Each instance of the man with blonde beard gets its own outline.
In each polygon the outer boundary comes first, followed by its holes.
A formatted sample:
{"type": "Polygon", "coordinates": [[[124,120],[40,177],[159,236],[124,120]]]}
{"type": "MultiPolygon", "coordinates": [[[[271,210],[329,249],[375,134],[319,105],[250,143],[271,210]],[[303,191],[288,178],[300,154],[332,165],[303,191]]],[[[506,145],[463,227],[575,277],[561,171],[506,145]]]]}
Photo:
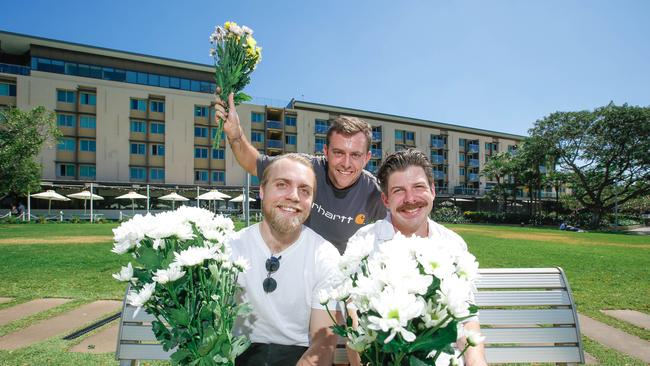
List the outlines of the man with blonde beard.
{"type": "Polygon", "coordinates": [[[298,154],[287,154],[273,160],[264,171],[260,184],[260,194],[264,216],[263,221],[240,231],[230,242],[233,258],[244,257],[250,264],[250,269],[238,278],[244,290],[243,300],[251,305],[252,313],[244,319],[239,319],[235,329],[235,334],[245,334],[252,342],[251,347],[235,360],[238,366],[255,365],[281,366],[288,365],[331,365],[336,338],[329,328],[332,324],[329,316],[319,300],[318,293],[330,285],[330,280],[337,270],[339,255],[335,247],[303,224],[309,215],[316,188],[316,179],[310,160],[298,154]]]}
{"type": "MultiPolygon", "coordinates": [[[[398,232],[408,237],[413,235],[431,239],[443,244],[450,250],[458,250],[467,251],[467,245],[461,237],[452,231],[429,219],[435,197],[435,190],[431,164],[425,154],[415,149],[409,149],[396,152],[386,157],[379,168],[377,175],[382,193],[381,198],[389,213],[386,219],[378,221],[362,228],[350,239],[349,246],[362,237],[364,242],[373,241],[376,250],[385,242],[393,239],[394,235],[398,232]]],[[[484,346],[480,344],[467,350],[460,362],[468,366],[487,366],[484,353],[484,346]]],[[[462,322],[463,329],[467,331],[480,332],[478,317],[473,317],[462,322]]],[[[438,358],[436,365],[445,366],[450,365],[450,358],[446,356],[438,358]]],[[[462,337],[457,341],[458,348],[463,349],[466,339],[462,337]]],[[[351,357],[352,363],[358,364],[358,356],[351,357]]]]}

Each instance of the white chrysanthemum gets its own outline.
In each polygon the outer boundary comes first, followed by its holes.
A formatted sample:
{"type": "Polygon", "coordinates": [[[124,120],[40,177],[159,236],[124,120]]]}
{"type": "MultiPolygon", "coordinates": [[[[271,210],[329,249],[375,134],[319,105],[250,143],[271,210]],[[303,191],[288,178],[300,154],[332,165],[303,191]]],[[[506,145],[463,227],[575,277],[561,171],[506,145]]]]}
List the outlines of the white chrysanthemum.
{"type": "Polygon", "coordinates": [[[143,288],[139,291],[131,291],[127,296],[127,302],[131,305],[137,308],[133,316],[135,318],[140,310],[149,299],[150,299],[154,292],[156,283],[152,283],[144,284],[143,288]]]}
{"type": "Polygon", "coordinates": [[[233,263],[234,267],[240,271],[240,272],[244,272],[247,271],[250,267],[248,260],[243,257],[239,256],[233,263]]]}
{"type": "Polygon", "coordinates": [[[175,281],[183,277],[186,272],[181,270],[181,266],[174,262],[169,267],[167,270],[160,269],[156,271],[155,275],[153,278],[154,281],[161,284],[166,284],[166,283],[175,281]]]}
{"type": "Polygon", "coordinates": [[[112,274],[112,277],[119,281],[125,282],[130,281],[132,280],[133,276],[133,268],[130,262],[129,262],[127,266],[121,268],[121,271],[118,273],[112,274]]]}
{"type": "Polygon", "coordinates": [[[485,336],[484,336],[479,332],[472,330],[467,330],[467,329],[464,331],[467,342],[470,346],[474,347],[484,342],[485,340],[485,336]]]}
{"type": "Polygon", "coordinates": [[[438,290],[438,294],[440,297],[440,302],[446,306],[450,315],[457,319],[466,317],[470,315],[469,309],[471,296],[471,283],[468,282],[459,278],[455,274],[442,280],[440,286],[440,290],[438,290]]]}
{"type": "Polygon", "coordinates": [[[248,35],[252,35],[253,34],[253,30],[250,28],[244,25],[241,27],[243,32],[248,35]]]}
{"type": "Polygon", "coordinates": [[[426,327],[431,328],[439,326],[442,327],[446,326],[452,319],[448,317],[448,313],[446,307],[438,302],[434,299],[430,299],[427,301],[427,305],[422,318],[426,327]]]}
{"type": "Polygon", "coordinates": [[[475,256],[468,252],[466,252],[457,258],[456,269],[455,267],[456,272],[460,278],[470,281],[474,281],[480,277],[478,272],[479,264],[476,260],[475,256]]]}
{"type": "Polygon", "coordinates": [[[118,227],[113,230],[114,235],[113,239],[115,243],[112,252],[120,255],[125,253],[139,245],[140,241],[143,240],[152,226],[152,215],[143,216],[138,214],[131,219],[123,223],[118,227]]]}
{"type": "Polygon", "coordinates": [[[324,289],[320,289],[318,293],[319,297],[319,302],[321,305],[325,305],[328,304],[331,299],[330,300],[330,296],[329,291],[328,291],[324,289]]]}
{"type": "Polygon", "coordinates": [[[214,247],[191,247],[179,253],[177,252],[174,253],[175,257],[175,262],[181,266],[190,267],[198,265],[203,263],[207,259],[215,259],[217,255],[218,248],[214,247]]]}
{"type": "Polygon", "coordinates": [[[405,341],[410,342],[414,341],[417,336],[406,328],[409,321],[414,318],[421,316],[425,308],[425,304],[422,298],[406,292],[402,290],[397,290],[387,286],[382,292],[370,299],[371,308],[377,312],[380,316],[368,316],[368,329],[381,330],[385,332],[390,332],[389,336],[386,338],[385,343],[389,342],[399,333],[405,341]]]}
{"type": "Polygon", "coordinates": [[[446,278],[455,271],[454,262],[454,258],[445,250],[439,246],[435,245],[420,247],[416,254],[416,258],[421,265],[425,272],[425,273],[433,275],[439,279],[446,278]]]}

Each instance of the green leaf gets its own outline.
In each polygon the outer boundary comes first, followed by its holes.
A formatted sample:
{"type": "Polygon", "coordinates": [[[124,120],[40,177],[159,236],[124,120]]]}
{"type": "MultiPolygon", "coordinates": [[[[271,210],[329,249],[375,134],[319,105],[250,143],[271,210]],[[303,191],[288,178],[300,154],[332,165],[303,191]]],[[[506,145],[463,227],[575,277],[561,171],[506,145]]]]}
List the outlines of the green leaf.
{"type": "Polygon", "coordinates": [[[171,316],[170,320],[169,318],[170,323],[175,323],[175,325],[189,326],[190,324],[190,317],[187,311],[183,308],[179,309],[173,309],[169,310],[169,312],[171,316]]]}
{"type": "Polygon", "coordinates": [[[191,357],[191,353],[187,350],[183,349],[179,349],[170,356],[173,365],[177,365],[186,363],[187,358],[191,357]]]}
{"type": "Polygon", "coordinates": [[[213,328],[207,328],[204,332],[202,342],[198,349],[199,355],[203,356],[207,355],[215,346],[218,336],[213,328]]]}
{"type": "Polygon", "coordinates": [[[455,322],[451,322],[449,325],[436,331],[432,336],[422,336],[417,339],[407,348],[409,353],[421,351],[429,352],[433,350],[440,350],[454,342],[457,338],[457,327],[455,322]]]}
{"type": "Polygon", "coordinates": [[[409,366],[426,366],[435,365],[435,363],[431,360],[433,359],[421,359],[414,355],[410,355],[409,358],[409,366]]]}
{"type": "Polygon", "coordinates": [[[140,247],[139,251],[139,256],[136,260],[148,269],[148,270],[152,271],[156,269],[160,268],[160,260],[157,253],[154,249],[146,247],[140,247]]]}
{"type": "Polygon", "coordinates": [[[251,342],[244,336],[239,336],[233,340],[232,347],[230,354],[230,359],[234,360],[234,359],[240,355],[250,346],[251,342]]]}

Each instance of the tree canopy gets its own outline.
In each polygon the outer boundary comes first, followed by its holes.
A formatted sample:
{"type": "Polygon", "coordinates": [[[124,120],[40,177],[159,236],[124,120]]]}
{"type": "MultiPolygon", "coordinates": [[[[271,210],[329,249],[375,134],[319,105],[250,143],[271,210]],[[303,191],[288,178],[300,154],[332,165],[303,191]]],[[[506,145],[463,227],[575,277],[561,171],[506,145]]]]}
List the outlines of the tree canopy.
{"type": "Polygon", "coordinates": [[[54,113],[42,107],[37,107],[30,111],[25,111],[15,108],[0,110],[0,194],[24,195],[31,191],[36,191],[40,188],[41,172],[41,166],[35,159],[45,142],[53,142],[61,135],[55,124],[54,113]]]}

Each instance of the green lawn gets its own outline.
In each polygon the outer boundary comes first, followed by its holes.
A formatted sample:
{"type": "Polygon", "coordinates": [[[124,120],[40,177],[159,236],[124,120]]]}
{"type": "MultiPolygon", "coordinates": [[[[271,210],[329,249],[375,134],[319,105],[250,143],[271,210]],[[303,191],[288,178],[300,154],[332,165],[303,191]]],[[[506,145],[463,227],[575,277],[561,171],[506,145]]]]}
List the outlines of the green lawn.
{"type": "MultiPolygon", "coordinates": [[[[613,234],[561,232],[557,230],[483,225],[449,225],[467,241],[470,251],[476,255],[483,267],[536,267],[561,266],[566,272],[580,312],[650,341],[650,331],[635,327],[602,315],[600,309],[632,309],[650,314],[650,237],[613,234]]],[[[0,305],[3,308],[35,298],[46,297],[72,297],[75,301],[45,314],[40,314],[0,327],[0,336],[77,305],[97,299],[122,299],[124,286],[111,278],[111,274],[128,261],[128,256],[118,256],[110,252],[112,230],[117,224],[51,224],[36,224],[0,225],[0,250],[2,261],[0,268],[0,297],[15,297],[17,301],[0,305]]],[[[116,364],[110,355],[81,355],[65,352],[74,343],[67,341],[51,340],[41,344],[11,352],[0,350],[0,365],[81,364],[116,364]]],[[[586,350],[600,359],[603,364],[615,364],[644,365],[593,342],[586,342],[586,350]]]]}

